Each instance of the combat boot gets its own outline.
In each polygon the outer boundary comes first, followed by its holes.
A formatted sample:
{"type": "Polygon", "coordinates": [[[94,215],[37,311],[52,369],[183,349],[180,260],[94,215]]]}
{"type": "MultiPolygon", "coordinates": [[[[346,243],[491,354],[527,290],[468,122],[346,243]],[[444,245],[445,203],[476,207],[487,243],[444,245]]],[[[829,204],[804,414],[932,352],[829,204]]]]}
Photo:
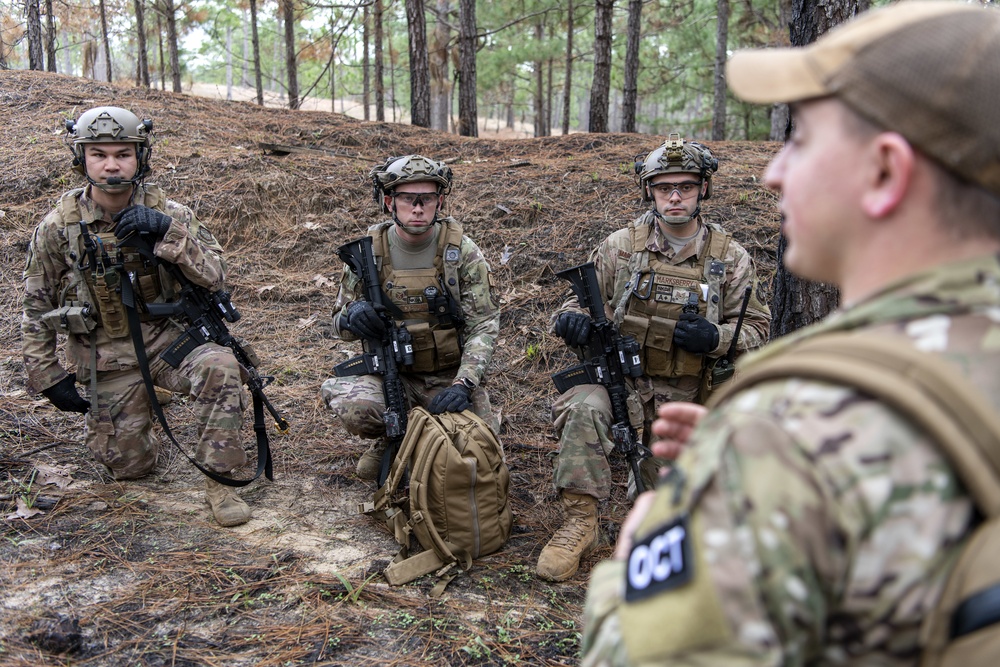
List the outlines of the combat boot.
{"type": "Polygon", "coordinates": [[[536,572],[539,577],[551,581],[563,581],[574,575],[578,569],[581,558],[598,544],[598,529],[597,500],[593,496],[562,491],[561,499],[566,511],[566,520],[543,549],[537,563],[536,572]]]}
{"type": "Polygon", "coordinates": [[[252,516],[252,510],[242,498],[235,492],[234,488],[220,483],[210,478],[206,478],[206,500],[217,522],[224,527],[231,527],[246,523],[252,516]]]}
{"type": "Polygon", "coordinates": [[[362,455],[358,462],[356,471],[358,476],[364,480],[373,481],[377,479],[380,469],[383,455],[387,446],[387,442],[382,438],[377,438],[362,455]]]}

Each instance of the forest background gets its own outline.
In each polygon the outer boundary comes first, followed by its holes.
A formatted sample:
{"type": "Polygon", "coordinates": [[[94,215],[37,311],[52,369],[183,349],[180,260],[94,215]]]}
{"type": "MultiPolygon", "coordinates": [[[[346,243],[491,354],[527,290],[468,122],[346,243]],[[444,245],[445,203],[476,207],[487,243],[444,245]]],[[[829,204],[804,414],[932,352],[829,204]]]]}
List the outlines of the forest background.
{"type": "MultiPolygon", "coordinates": [[[[789,22],[809,4],[800,0],[684,0],[669,2],[646,0],[518,0],[507,2],[464,0],[361,0],[341,3],[318,0],[84,0],[12,0],[0,2],[0,68],[26,68],[77,75],[104,81],[127,81],[177,92],[213,83],[226,99],[256,99],[261,103],[332,110],[366,119],[406,122],[471,136],[487,132],[541,136],[579,131],[680,132],[687,137],[720,140],[781,138],[785,128],[778,121],[772,133],[771,110],[739,102],[726,93],[722,68],[728,53],[737,48],[789,44],[789,22]]],[[[839,1],[821,8],[835,20],[841,4],[851,12],[868,4],[839,1]]]]}

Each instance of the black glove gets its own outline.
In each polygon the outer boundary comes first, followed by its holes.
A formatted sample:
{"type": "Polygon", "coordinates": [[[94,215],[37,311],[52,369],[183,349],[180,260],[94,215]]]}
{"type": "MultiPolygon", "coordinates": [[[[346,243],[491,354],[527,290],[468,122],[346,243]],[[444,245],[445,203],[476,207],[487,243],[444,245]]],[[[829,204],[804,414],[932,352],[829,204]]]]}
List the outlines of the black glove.
{"type": "Polygon", "coordinates": [[[695,354],[706,354],[712,351],[717,347],[719,340],[719,331],[717,327],[700,315],[692,313],[683,313],[674,330],[673,343],[682,349],[695,354]]]}
{"type": "Polygon", "coordinates": [[[582,346],[587,342],[591,327],[591,322],[590,317],[582,313],[570,312],[566,312],[559,315],[555,324],[555,332],[570,346],[582,346]]]}
{"type": "Polygon", "coordinates": [[[360,337],[367,339],[380,340],[386,331],[386,325],[371,303],[367,301],[354,301],[349,304],[340,318],[340,326],[360,337]]]}
{"type": "Polygon", "coordinates": [[[443,390],[433,398],[428,408],[432,414],[440,414],[444,412],[460,412],[467,409],[471,406],[470,398],[471,394],[471,390],[463,384],[455,384],[443,390]]]}
{"type": "Polygon", "coordinates": [[[59,382],[41,392],[59,411],[85,413],[90,409],[90,403],[81,396],[75,386],[76,374],[69,374],[59,382]]]}
{"type": "Polygon", "coordinates": [[[133,233],[148,234],[158,239],[163,237],[167,232],[172,220],[169,216],[154,209],[143,206],[131,206],[118,213],[113,219],[116,224],[113,232],[118,239],[123,239],[133,233]]]}

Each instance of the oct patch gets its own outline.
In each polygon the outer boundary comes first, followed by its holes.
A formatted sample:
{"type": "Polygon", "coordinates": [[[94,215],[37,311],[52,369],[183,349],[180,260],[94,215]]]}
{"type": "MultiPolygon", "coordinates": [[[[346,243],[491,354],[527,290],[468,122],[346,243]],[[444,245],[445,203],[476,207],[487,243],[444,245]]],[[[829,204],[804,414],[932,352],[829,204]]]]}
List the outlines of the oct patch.
{"type": "Polygon", "coordinates": [[[625,602],[635,602],[676,588],[690,582],[693,576],[693,562],[691,561],[690,534],[687,515],[685,514],[653,531],[653,533],[634,545],[627,560],[625,602]]]}

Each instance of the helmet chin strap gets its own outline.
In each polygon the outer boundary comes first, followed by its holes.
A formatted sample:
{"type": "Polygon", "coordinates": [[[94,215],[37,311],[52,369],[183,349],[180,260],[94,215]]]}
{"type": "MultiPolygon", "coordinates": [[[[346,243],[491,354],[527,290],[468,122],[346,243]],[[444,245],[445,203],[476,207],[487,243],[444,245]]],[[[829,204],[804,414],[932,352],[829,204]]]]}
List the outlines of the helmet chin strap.
{"type": "Polygon", "coordinates": [[[670,226],[677,227],[683,226],[698,217],[700,213],[700,202],[691,215],[685,216],[665,216],[661,214],[655,205],[651,208],[654,216],[665,223],[670,226]]]}

